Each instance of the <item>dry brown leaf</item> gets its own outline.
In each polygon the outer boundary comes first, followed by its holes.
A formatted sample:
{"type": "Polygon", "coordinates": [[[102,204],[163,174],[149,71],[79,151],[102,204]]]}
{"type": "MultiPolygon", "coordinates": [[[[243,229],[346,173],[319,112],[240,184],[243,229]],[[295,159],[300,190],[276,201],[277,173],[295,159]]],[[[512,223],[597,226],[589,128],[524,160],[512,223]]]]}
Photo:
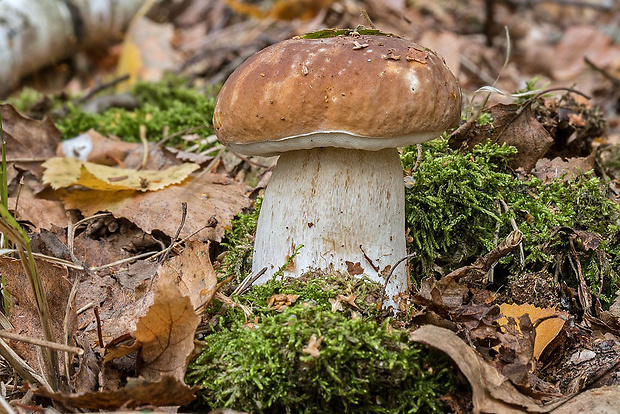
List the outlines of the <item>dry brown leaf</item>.
{"type": "Polygon", "coordinates": [[[573,397],[550,413],[557,414],[580,414],[585,413],[608,414],[616,414],[620,412],[620,386],[612,386],[588,390],[573,397]]]}
{"type": "Polygon", "coordinates": [[[168,186],[180,183],[186,179],[190,174],[200,167],[196,164],[188,163],[170,167],[160,171],[151,171],[131,169],[121,169],[65,157],[55,157],[46,161],[42,166],[46,169],[43,178],[43,183],[52,185],[53,190],[74,185],[79,185],[93,190],[104,191],[134,190],[139,191],[158,191],[168,186]]]}
{"type": "Polygon", "coordinates": [[[180,380],[170,377],[163,377],[160,381],[151,382],[142,378],[129,378],[125,387],[119,390],[111,391],[88,392],[79,394],[64,394],[60,392],[53,393],[43,388],[35,390],[36,394],[56,401],[68,407],[84,408],[98,410],[114,410],[120,408],[133,408],[143,406],[153,406],[157,407],[186,405],[193,401],[195,392],[200,388],[196,386],[189,387],[180,380]]]}
{"type": "MultiPolygon", "coordinates": [[[[15,333],[37,338],[43,338],[38,309],[30,284],[23,270],[21,262],[4,256],[0,256],[0,268],[6,284],[6,290],[12,295],[11,308],[9,319],[15,328],[15,333]]],[[[35,260],[36,267],[43,284],[43,288],[47,295],[53,328],[57,342],[62,343],[63,322],[70,292],[72,285],[67,278],[67,269],[49,263],[41,260],[35,260]]],[[[36,346],[20,342],[15,342],[12,347],[37,371],[39,366],[36,346]]],[[[77,325],[77,319],[74,302],[73,310],[70,315],[69,324],[69,337],[73,338],[77,325]]]]}
{"type": "Polygon", "coordinates": [[[162,266],[157,271],[159,279],[167,279],[177,281],[182,294],[190,298],[193,308],[197,309],[212,299],[215,293],[217,284],[217,276],[210,259],[209,254],[209,244],[196,241],[189,241],[186,246],[185,250],[179,255],[172,258],[164,262],[162,266]]]}
{"type": "Polygon", "coordinates": [[[139,353],[141,361],[138,371],[139,375],[151,381],[156,381],[163,377],[171,376],[183,382],[187,363],[194,350],[194,335],[201,318],[196,313],[189,297],[182,293],[176,280],[158,279],[155,284],[153,302],[144,316],[138,320],[134,337],[142,345],[139,353]]]}
{"type": "Polygon", "coordinates": [[[329,301],[331,305],[331,310],[332,312],[343,311],[342,301],[340,299],[336,298],[330,298],[329,301]]]}
{"type": "Polygon", "coordinates": [[[506,414],[541,413],[548,412],[552,407],[540,407],[535,401],[519,392],[506,377],[501,374],[493,367],[483,360],[481,356],[450,330],[430,325],[425,325],[410,334],[410,340],[434,347],[446,353],[456,364],[468,380],[472,388],[474,413],[499,413],[506,414]]]}
{"type": "Polygon", "coordinates": [[[45,117],[41,122],[21,115],[15,108],[8,104],[2,104],[0,107],[0,115],[2,118],[2,128],[4,132],[4,137],[6,141],[7,157],[7,162],[14,162],[19,169],[31,171],[35,175],[40,177],[42,173],[40,162],[51,157],[55,156],[56,148],[60,140],[61,134],[55,126],[53,122],[49,117],[45,117]]]}
{"type": "Polygon", "coordinates": [[[536,323],[538,319],[554,316],[558,316],[543,321],[535,328],[536,334],[534,344],[533,357],[538,359],[546,347],[557,336],[564,326],[565,320],[560,317],[565,315],[565,313],[552,308],[539,308],[529,304],[525,304],[519,305],[503,303],[500,307],[501,312],[504,316],[497,320],[501,327],[505,327],[508,323],[507,317],[513,317],[517,322],[517,329],[520,325],[519,318],[527,313],[532,323],[536,323]]]}
{"type": "Polygon", "coordinates": [[[520,167],[528,172],[535,167],[537,161],[545,155],[554,142],[550,135],[538,121],[529,107],[513,104],[509,105],[497,104],[487,110],[493,118],[492,123],[480,126],[474,121],[469,121],[464,127],[460,128],[450,137],[450,145],[453,149],[470,148],[489,139],[493,142],[501,144],[503,143],[516,147],[518,152],[515,156],[511,157],[509,165],[515,169],[520,167]]]}
{"type": "Polygon", "coordinates": [[[346,260],[345,265],[346,263],[348,273],[352,276],[363,274],[364,272],[360,262],[358,262],[354,263],[346,260]]]}
{"type": "Polygon", "coordinates": [[[150,380],[156,380],[161,376],[171,375],[179,379],[183,378],[188,360],[194,350],[194,335],[200,319],[196,312],[199,307],[209,301],[215,295],[217,284],[217,276],[210,261],[208,244],[195,241],[189,241],[185,250],[181,254],[166,261],[157,271],[158,275],[152,290],[137,302],[132,303],[120,312],[118,317],[105,321],[104,328],[107,337],[119,338],[126,334],[130,334],[136,339],[135,343],[129,345],[123,344],[108,346],[106,350],[106,361],[126,355],[138,349],[141,360],[138,371],[140,375],[150,380]]]}
{"type": "Polygon", "coordinates": [[[319,358],[320,354],[319,348],[324,338],[324,336],[317,338],[316,334],[312,334],[307,345],[302,351],[302,352],[310,355],[315,358],[319,358]]]}
{"type": "MultiPolygon", "coordinates": [[[[22,192],[19,197],[17,214],[14,213],[15,218],[22,220],[26,220],[34,224],[37,228],[51,230],[53,226],[60,228],[67,228],[67,217],[63,204],[58,201],[41,199],[34,196],[29,192],[22,192]]],[[[8,199],[10,211],[15,212],[15,206],[16,198],[12,197],[8,199]]]]}
{"type": "Polygon", "coordinates": [[[565,181],[572,179],[584,173],[592,170],[595,165],[595,151],[589,157],[575,157],[564,160],[559,157],[553,159],[543,158],[537,162],[532,174],[533,175],[542,180],[547,181],[561,178],[565,181]]]}
{"type": "Polygon", "coordinates": [[[186,220],[180,234],[182,238],[190,235],[201,229],[213,215],[218,221],[218,227],[205,229],[196,236],[201,240],[220,241],[223,236],[225,226],[230,226],[231,219],[244,208],[249,207],[250,202],[245,193],[246,185],[236,183],[225,177],[214,174],[204,174],[197,178],[186,181],[179,185],[169,187],[157,192],[137,193],[133,191],[106,192],[88,191],[66,191],[62,197],[67,209],[78,209],[86,216],[90,216],[100,211],[109,211],[116,217],[125,217],[149,234],[156,229],[173,238],[181,222],[182,214],[181,202],[187,202],[188,207],[186,220]]]}

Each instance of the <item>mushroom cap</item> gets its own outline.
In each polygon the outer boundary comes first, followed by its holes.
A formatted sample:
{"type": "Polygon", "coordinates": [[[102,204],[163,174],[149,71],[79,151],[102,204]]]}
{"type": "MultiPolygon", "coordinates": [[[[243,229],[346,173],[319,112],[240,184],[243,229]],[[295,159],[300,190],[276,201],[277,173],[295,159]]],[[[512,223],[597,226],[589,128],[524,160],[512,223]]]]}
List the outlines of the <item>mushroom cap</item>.
{"type": "Polygon", "coordinates": [[[235,70],[224,84],[216,100],[213,122],[218,139],[234,151],[252,155],[273,155],[287,151],[320,147],[336,147],[369,150],[376,150],[419,143],[438,136],[445,130],[458,124],[461,108],[461,93],[457,80],[438,54],[417,44],[396,36],[381,34],[359,34],[353,30],[344,34],[322,38],[297,37],[272,45],[253,55],[235,70]]]}

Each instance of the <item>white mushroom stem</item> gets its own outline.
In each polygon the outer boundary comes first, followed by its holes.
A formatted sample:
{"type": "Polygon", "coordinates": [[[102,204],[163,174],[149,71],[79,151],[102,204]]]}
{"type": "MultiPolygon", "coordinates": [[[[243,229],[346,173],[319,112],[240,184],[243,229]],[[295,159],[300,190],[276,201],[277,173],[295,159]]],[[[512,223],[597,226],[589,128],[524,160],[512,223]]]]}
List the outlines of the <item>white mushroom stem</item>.
{"type": "MultiPolygon", "coordinates": [[[[282,267],[298,246],[304,245],[284,272],[285,276],[298,277],[310,269],[331,269],[347,273],[347,261],[355,270],[357,262],[371,280],[384,284],[391,267],[406,254],[404,206],[404,186],[401,163],[396,149],[392,148],[375,151],[354,150],[335,148],[317,148],[286,152],[281,155],[266,190],[258,222],[253,258],[253,271],[256,272],[267,266],[267,271],[256,283],[263,283],[271,279],[274,273],[282,267]]],[[[398,302],[396,295],[407,290],[408,280],[405,265],[401,263],[392,274],[386,289],[386,306],[398,302]]]]}

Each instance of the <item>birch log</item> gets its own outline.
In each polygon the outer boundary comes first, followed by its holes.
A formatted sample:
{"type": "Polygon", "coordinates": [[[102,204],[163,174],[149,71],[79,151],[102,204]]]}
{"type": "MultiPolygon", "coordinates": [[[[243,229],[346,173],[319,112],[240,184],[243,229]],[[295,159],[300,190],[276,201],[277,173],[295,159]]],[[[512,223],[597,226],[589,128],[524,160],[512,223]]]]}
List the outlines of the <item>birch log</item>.
{"type": "Polygon", "coordinates": [[[0,0],[0,97],[6,96],[17,84],[22,77],[47,65],[52,64],[70,56],[80,49],[88,47],[113,39],[125,30],[134,14],[138,11],[144,0],[0,0]]]}

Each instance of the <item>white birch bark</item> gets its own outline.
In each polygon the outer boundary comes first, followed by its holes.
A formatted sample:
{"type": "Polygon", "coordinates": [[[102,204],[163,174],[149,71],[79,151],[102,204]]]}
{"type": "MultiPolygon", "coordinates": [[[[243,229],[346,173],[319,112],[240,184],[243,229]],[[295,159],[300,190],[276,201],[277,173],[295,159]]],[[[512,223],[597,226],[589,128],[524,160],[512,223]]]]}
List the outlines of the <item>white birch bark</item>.
{"type": "Polygon", "coordinates": [[[68,57],[80,49],[92,46],[117,37],[125,30],[133,16],[145,0],[0,0],[0,96],[5,96],[19,81],[22,77],[43,67],[68,57]]]}

